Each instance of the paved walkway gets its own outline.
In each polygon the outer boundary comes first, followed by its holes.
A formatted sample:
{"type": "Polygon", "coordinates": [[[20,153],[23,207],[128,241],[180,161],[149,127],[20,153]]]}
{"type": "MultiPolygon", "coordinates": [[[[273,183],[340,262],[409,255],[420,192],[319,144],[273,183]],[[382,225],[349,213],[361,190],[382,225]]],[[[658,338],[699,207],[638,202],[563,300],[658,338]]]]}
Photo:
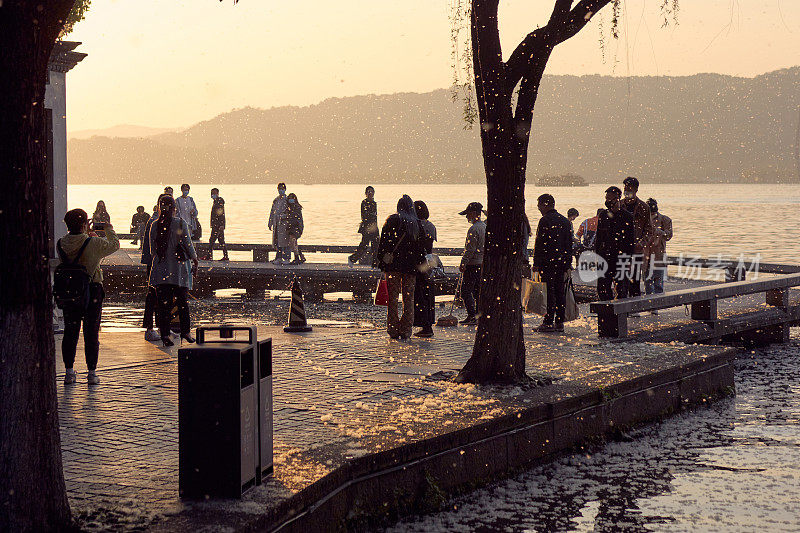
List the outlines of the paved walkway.
{"type": "MultiPolygon", "coordinates": [[[[130,528],[147,524],[153,517],[185,510],[187,505],[250,512],[262,510],[313,482],[351,458],[462,427],[518,410],[529,402],[530,387],[497,388],[455,384],[446,379],[464,365],[471,352],[474,328],[437,329],[435,338],[393,341],[376,328],[315,328],[311,334],[290,335],[275,327],[259,328],[259,335],[273,337],[275,476],[239,502],[183,504],[177,495],[177,346],[167,350],[143,340],[142,332],[110,327],[101,332],[100,386],[86,385],[82,352],[77,355],[78,383],[70,386],[58,385],[61,432],[65,476],[72,506],[85,528],[130,528]]],[[[625,371],[643,360],[668,359],[680,346],[606,342],[597,340],[594,319],[583,318],[567,325],[565,335],[526,335],[528,374],[546,380],[586,381],[624,379],[625,371]]],[[[526,318],[526,332],[531,332],[539,317],[526,318]]],[[[63,374],[59,356],[59,382],[63,374]]]]}

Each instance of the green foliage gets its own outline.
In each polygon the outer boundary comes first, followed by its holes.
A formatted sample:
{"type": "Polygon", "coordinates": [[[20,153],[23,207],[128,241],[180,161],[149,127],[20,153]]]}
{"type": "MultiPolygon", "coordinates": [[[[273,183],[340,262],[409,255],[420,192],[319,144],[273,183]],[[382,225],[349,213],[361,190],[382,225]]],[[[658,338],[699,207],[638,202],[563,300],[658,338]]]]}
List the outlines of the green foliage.
{"type": "Polygon", "coordinates": [[[463,106],[462,116],[464,121],[464,129],[471,129],[478,117],[474,89],[472,48],[470,26],[472,0],[452,0],[450,19],[451,25],[451,57],[453,73],[453,82],[451,88],[451,97],[454,103],[460,100],[463,106]]]}
{"type": "Polygon", "coordinates": [[[74,25],[84,19],[86,13],[89,9],[91,4],[91,0],[76,0],[69,14],[59,35],[59,39],[62,39],[74,30],[74,25]]]}

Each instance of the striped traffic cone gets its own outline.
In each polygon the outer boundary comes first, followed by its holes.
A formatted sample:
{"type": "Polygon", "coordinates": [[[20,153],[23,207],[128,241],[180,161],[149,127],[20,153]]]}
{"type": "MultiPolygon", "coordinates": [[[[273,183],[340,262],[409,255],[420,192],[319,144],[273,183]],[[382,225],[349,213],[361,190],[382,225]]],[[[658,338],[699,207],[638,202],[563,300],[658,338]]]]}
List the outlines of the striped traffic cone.
{"type": "Polygon", "coordinates": [[[308,326],[304,308],[303,293],[297,278],[292,281],[291,296],[291,301],[288,319],[288,324],[284,329],[285,332],[308,332],[312,331],[312,327],[308,326]]]}

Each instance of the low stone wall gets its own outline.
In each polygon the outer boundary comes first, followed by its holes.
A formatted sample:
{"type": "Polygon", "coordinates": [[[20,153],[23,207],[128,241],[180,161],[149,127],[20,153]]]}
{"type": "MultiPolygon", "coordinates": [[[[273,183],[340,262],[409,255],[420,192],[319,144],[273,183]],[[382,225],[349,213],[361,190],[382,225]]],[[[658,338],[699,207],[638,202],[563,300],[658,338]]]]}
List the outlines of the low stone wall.
{"type": "Polygon", "coordinates": [[[597,374],[591,384],[565,381],[530,391],[531,408],[467,428],[352,460],[265,513],[245,522],[238,521],[230,526],[240,530],[293,532],[350,530],[372,525],[410,513],[433,510],[449,497],[539,463],[590,439],[602,438],[629,426],[658,420],[688,406],[733,393],[735,350],[719,348],[704,357],[681,357],[681,350],[667,364],[653,362],[619,370],[627,376],[597,374]]]}

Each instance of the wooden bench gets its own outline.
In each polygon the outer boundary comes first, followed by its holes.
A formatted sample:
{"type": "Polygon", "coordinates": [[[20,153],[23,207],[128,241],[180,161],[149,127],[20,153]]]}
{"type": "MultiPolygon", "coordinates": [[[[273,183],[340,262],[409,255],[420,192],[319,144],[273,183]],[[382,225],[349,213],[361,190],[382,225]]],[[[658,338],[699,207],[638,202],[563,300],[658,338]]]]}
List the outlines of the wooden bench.
{"type": "Polygon", "coordinates": [[[726,281],[745,281],[747,272],[756,270],[760,274],[764,273],[771,274],[785,274],[800,273],[800,265],[775,264],[751,261],[750,263],[745,262],[704,258],[696,256],[682,255],[678,256],[667,256],[664,262],[668,265],[689,268],[720,269],[726,271],[726,281]]]}
{"type": "Polygon", "coordinates": [[[598,314],[598,334],[602,337],[620,338],[628,335],[627,321],[629,314],[634,313],[658,310],[687,305],[691,306],[691,319],[712,325],[717,319],[717,301],[722,299],[751,294],[766,293],[766,304],[787,310],[789,303],[789,288],[800,285],[800,274],[789,274],[761,280],[727,282],[696,288],[682,290],[661,294],[590,303],[590,311],[598,314]]]}

